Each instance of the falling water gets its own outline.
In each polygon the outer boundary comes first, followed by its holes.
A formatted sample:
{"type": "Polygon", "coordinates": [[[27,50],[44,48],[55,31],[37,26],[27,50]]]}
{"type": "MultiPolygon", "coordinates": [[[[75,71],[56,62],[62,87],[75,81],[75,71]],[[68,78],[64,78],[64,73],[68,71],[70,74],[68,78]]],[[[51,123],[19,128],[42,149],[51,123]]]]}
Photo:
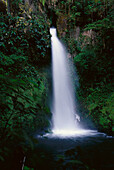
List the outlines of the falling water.
{"type": "Polygon", "coordinates": [[[53,133],[68,133],[77,132],[75,131],[79,129],[79,126],[75,117],[77,117],[79,121],[79,116],[77,115],[74,101],[74,93],[72,85],[72,81],[70,77],[70,72],[68,60],[67,53],[64,46],[63,45],[57,37],[56,30],[55,28],[51,28],[50,31],[50,32],[52,36],[51,40],[52,46],[52,65],[53,83],[53,104],[52,108],[53,118],[53,133]]]}

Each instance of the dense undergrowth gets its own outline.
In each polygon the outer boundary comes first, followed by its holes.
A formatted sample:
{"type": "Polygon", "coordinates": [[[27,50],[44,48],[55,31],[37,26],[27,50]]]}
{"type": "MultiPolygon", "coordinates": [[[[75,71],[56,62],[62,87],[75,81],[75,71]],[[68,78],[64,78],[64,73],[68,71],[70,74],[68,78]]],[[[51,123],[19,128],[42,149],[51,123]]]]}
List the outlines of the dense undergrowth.
{"type": "MultiPolygon", "coordinates": [[[[31,141],[30,136],[33,132],[45,130],[49,125],[49,121],[50,113],[47,102],[48,96],[48,76],[44,68],[50,61],[49,51],[50,43],[50,38],[48,26],[46,19],[44,16],[38,13],[39,17],[36,17],[36,15],[32,15],[32,19],[27,18],[25,19],[21,17],[17,16],[5,15],[1,12],[0,21],[0,76],[0,106],[0,158],[1,164],[4,164],[4,161],[8,159],[10,155],[12,155],[14,148],[20,148],[23,152],[27,150],[27,147],[31,147],[31,141]],[[26,147],[25,146],[26,143],[28,143],[26,147]]],[[[6,167],[10,166],[8,164],[6,167]]]]}

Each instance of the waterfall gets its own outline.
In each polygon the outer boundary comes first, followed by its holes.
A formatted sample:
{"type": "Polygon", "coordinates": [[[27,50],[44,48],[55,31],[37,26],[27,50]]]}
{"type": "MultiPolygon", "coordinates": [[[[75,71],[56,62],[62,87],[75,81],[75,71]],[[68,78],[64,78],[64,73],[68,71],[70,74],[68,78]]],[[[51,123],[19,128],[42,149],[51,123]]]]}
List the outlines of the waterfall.
{"type": "Polygon", "coordinates": [[[70,66],[69,64],[66,50],[64,46],[57,37],[56,29],[55,28],[51,28],[50,30],[50,34],[52,35],[51,39],[52,51],[52,67],[53,85],[53,96],[52,111],[51,109],[53,116],[53,127],[52,129],[53,133],[61,133],[66,134],[64,133],[70,134],[77,131],[79,128],[78,121],[79,121],[79,117],[76,112],[76,107],[74,95],[76,93],[74,92],[72,84],[73,84],[70,74],[70,66]]]}

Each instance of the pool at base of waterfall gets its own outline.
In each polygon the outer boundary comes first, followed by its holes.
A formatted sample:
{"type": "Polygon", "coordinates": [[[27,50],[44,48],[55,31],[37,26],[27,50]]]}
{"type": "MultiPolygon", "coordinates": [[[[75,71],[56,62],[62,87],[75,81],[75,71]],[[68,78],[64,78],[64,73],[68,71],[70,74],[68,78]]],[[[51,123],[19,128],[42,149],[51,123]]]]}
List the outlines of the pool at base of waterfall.
{"type": "Polygon", "coordinates": [[[26,161],[26,165],[35,169],[36,170],[62,170],[66,169],[71,170],[76,170],[80,169],[87,170],[110,170],[114,169],[113,157],[114,155],[114,140],[113,136],[107,136],[106,134],[95,131],[91,131],[92,135],[89,135],[91,134],[80,136],[82,135],[78,135],[71,137],[72,136],[67,137],[63,137],[57,136],[59,134],[49,134],[49,133],[42,136],[38,135],[35,136],[35,140],[37,140],[37,143],[35,143],[34,148],[29,154],[29,151],[27,157],[26,161]]]}

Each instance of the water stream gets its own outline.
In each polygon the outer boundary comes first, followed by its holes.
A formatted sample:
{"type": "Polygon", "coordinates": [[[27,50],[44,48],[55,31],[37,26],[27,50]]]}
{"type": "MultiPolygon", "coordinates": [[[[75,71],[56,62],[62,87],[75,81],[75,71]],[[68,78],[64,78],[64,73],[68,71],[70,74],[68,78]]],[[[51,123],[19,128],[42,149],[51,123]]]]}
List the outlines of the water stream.
{"type": "Polygon", "coordinates": [[[50,34],[52,35],[51,39],[52,51],[52,65],[53,85],[53,99],[51,111],[52,111],[53,115],[52,121],[53,125],[52,129],[53,135],[59,136],[63,136],[67,137],[71,136],[88,135],[88,134],[93,135],[95,132],[95,135],[97,131],[87,130],[88,129],[83,129],[81,123],[79,123],[80,119],[80,118],[77,113],[77,109],[75,101],[76,101],[74,95],[75,94],[73,86],[73,82],[70,75],[71,75],[70,66],[67,55],[67,52],[64,46],[60,41],[57,36],[56,28],[51,28],[50,30],[50,34]]]}

